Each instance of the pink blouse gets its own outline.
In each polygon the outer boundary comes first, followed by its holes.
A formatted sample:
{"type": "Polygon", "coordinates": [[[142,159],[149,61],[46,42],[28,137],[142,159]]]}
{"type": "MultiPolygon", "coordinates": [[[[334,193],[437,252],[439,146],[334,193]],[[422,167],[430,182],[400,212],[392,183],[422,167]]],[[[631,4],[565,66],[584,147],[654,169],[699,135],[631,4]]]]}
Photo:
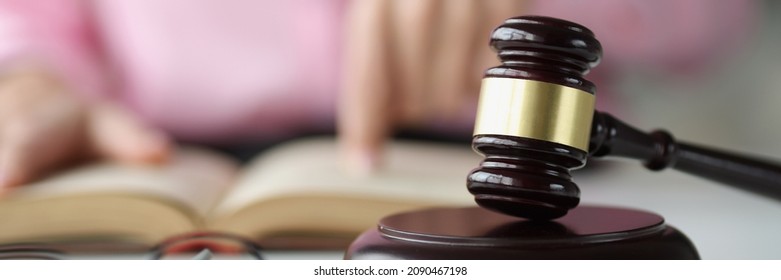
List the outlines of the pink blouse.
{"type": "MultiPolygon", "coordinates": [[[[144,120],[169,132],[177,138],[195,141],[220,142],[284,136],[298,131],[333,126],[335,101],[338,90],[342,21],[346,3],[341,0],[237,0],[225,1],[203,0],[129,0],[87,1],[0,0],[0,62],[7,64],[23,59],[44,63],[58,73],[83,95],[92,100],[114,100],[135,112],[144,120]]],[[[528,13],[559,16],[591,27],[603,43],[608,60],[630,63],[684,63],[707,56],[720,47],[719,43],[732,41],[728,33],[745,27],[750,20],[753,1],[728,1],[717,4],[707,0],[675,1],[575,1],[539,1],[528,13]]]]}
{"type": "Polygon", "coordinates": [[[297,0],[276,1],[272,0],[223,1],[203,0],[165,0],[57,1],[18,0],[2,2],[0,9],[0,58],[32,57],[41,59],[71,81],[80,92],[92,99],[112,99],[125,105],[148,122],[160,127],[181,139],[202,141],[249,140],[260,137],[275,137],[297,131],[332,125],[337,87],[343,1],[297,0]]]}

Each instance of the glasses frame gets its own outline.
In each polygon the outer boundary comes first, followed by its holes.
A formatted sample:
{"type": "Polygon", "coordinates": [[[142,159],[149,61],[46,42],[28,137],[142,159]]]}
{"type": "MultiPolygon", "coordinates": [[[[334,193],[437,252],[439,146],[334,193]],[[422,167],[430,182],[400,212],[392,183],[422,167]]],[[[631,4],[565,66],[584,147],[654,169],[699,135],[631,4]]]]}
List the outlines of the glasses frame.
{"type": "MultiPolygon", "coordinates": [[[[225,241],[240,245],[241,252],[245,253],[253,259],[259,260],[263,260],[262,246],[253,241],[238,235],[220,232],[212,232],[204,231],[183,234],[171,237],[162,241],[146,251],[144,259],[149,260],[162,260],[167,256],[171,254],[176,253],[178,248],[186,248],[188,252],[193,252],[198,253],[194,259],[210,259],[212,254],[219,255],[225,252],[219,245],[219,241],[225,241]]],[[[69,254],[62,250],[54,249],[51,244],[39,243],[20,243],[14,244],[0,245],[0,260],[20,259],[35,260],[63,260],[68,259],[69,254]]]]}
{"type": "Polygon", "coordinates": [[[200,244],[197,242],[204,240],[211,240],[218,239],[230,241],[242,245],[244,251],[253,258],[257,260],[263,260],[262,247],[258,244],[246,238],[233,234],[218,232],[193,232],[172,237],[165,240],[150,249],[150,254],[148,259],[156,260],[160,260],[169,254],[168,250],[191,243],[201,248],[195,252],[202,252],[207,249],[214,254],[220,254],[220,249],[217,247],[210,247],[207,245],[200,244]]]}

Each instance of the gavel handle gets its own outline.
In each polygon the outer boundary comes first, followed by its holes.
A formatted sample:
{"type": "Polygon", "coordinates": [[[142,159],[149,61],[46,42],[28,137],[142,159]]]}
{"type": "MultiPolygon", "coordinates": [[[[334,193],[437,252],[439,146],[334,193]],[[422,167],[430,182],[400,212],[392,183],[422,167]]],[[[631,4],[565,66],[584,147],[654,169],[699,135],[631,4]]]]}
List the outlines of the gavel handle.
{"type": "Polygon", "coordinates": [[[643,161],[646,167],[652,170],[660,170],[670,167],[688,173],[751,191],[776,199],[781,201],[781,165],[770,161],[741,155],[734,153],[676,141],[668,132],[660,130],[649,133],[645,133],[630,126],[608,114],[600,112],[595,112],[592,128],[590,148],[591,155],[596,157],[609,156],[616,156],[637,159],[643,161]]]}

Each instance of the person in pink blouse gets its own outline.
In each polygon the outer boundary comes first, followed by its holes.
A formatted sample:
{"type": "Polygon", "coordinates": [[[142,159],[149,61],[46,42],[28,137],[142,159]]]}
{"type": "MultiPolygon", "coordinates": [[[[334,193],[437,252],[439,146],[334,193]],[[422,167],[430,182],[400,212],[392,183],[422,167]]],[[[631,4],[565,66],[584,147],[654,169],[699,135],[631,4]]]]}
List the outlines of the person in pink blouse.
{"type": "Polygon", "coordinates": [[[443,134],[470,134],[481,71],[497,62],[487,45],[487,34],[505,18],[523,14],[551,15],[578,22],[594,30],[607,53],[603,72],[638,63],[676,68],[705,61],[727,48],[728,34],[748,29],[753,15],[753,1],[730,1],[716,4],[705,0],[679,1],[544,1],[496,0],[490,1],[344,0],[225,0],[135,0],[85,1],[0,0],[0,188],[23,184],[84,157],[102,157],[126,162],[151,163],[164,161],[176,141],[226,145],[285,138],[305,132],[331,129],[336,125],[345,154],[345,161],[353,170],[370,171],[379,164],[383,140],[396,128],[410,127],[443,134]]]}

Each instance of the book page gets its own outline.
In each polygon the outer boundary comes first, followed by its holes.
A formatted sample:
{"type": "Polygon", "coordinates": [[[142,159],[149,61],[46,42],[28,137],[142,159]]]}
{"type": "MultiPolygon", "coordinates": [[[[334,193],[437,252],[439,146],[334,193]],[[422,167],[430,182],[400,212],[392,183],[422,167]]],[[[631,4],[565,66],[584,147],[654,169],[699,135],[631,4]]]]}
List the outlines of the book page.
{"type": "Polygon", "coordinates": [[[218,154],[194,148],[179,148],[167,163],[159,165],[136,165],[111,162],[97,162],[78,167],[55,174],[38,182],[16,188],[4,195],[0,203],[14,202],[35,201],[60,197],[68,197],[103,194],[112,194],[134,196],[144,196],[170,202],[191,211],[190,215],[202,216],[210,210],[229,188],[235,178],[237,171],[237,165],[229,159],[218,154]]]}
{"type": "Polygon", "coordinates": [[[376,173],[369,175],[355,175],[345,171],[337,150],[337,145],[333,138],[316,138],[303,140],[278,147],[263,155],[246,168],[235,187],[214,211],[215,216],[227,216],[260,201],[281,198],[294,198],[299,197],[307,199],[318,198],[356,198],[367,202],[378,201],[425,205],[474,205],[473,198],[468,192],[465,185],[466,177],[470,170],[478,166],[482,158],[465,145],[459,146],[454,145],[413,142],[389,142],[384,155],[383,167],[376,173]]]}

